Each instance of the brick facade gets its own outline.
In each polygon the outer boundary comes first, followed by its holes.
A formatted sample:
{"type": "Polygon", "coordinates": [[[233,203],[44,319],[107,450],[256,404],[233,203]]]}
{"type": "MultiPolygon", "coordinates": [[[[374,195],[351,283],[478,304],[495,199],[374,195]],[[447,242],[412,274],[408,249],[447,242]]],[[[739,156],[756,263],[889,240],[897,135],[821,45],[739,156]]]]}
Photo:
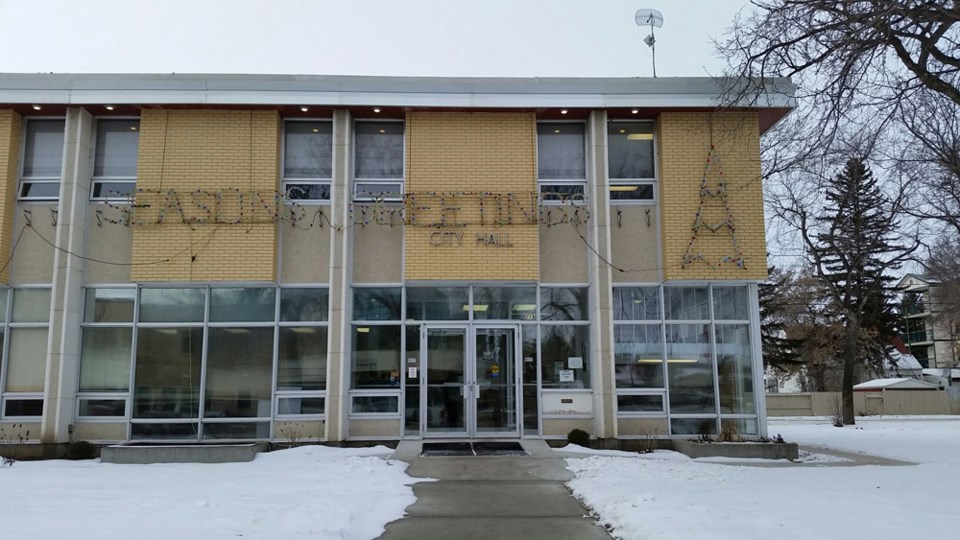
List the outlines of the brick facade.
{"type": "Polygon", "coordinates": [[[253,110],[168,110],[144,109],[141,116],[137,186],[142,191],[137,198],[138,208],[133,215],[134,229],[131,280],[136,281],[273,281],[276,277],[277,226],[271,215],[278,183],[279,165],[280,118],[277,111],[253,110]],[[213,220],[214,204],[219,204],[221,217],[213,220]],[[168,258],[169,262],[149,264],[168,258]],[[194,193],[201,187],[204,193],[194,193]],[[217,202],[215,193],[221,193],[217,202]]]}
{"type": "MultiPolygon", "coordinates": [[[[20,158],[22,131],[22,119],[18,113],[9,109],[0,110],[0,177],[4,181],[3,189],[0,189],[0,257],[5,263],[11,256],[11,251],[15,240],[14,219],[20,168],[20,158]]],[[[9,263],[0,273],[0,283],[9,284],[9,263]]]]}
{"type": "Polygon", "coordinates": [[[539,275],[539,255],[537,209],[531,198],[537,188],[536,139],[536,119],[533,113],[410,112],[407,116],[406,190],[415,196],[408,203],[407,212],[415,214],[417,225],[405,227],[405,279],[410,280],[503,280],[536,281],[539,275]],[[468,192],[472,194],[441,199],[431,193],[468,192]],[[459,207],[444,214],[441,208],[459,207]],[[517,198],[507,202],[510,193],[517,198]],[[449,233],[455,236],[436,236],[449,233]],[[503,223],[512,218],[512,224],[503,223]],[[429,225],[443,223],[440,227],[429,225]]]}

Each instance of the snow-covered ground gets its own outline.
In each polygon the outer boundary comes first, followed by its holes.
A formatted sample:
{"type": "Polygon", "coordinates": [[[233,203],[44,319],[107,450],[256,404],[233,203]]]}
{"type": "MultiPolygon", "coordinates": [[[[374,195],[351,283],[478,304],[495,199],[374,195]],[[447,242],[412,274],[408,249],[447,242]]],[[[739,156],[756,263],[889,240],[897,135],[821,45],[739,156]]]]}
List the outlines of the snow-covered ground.
{"type": "Polygon", "coordinates": [[[855,539],[956,538],[960,532],[960,510],[956,493],[960,482],[960,417],[859,419],[856,426],[834,428],[827,420],[793,419],[770,422],[770,434],[780,433],[789,442],[914,462],[908,466],[857,465],[822,453],[805,454],[799,464],[780,462],[782,467],[757,467],[755,461],[717,460],[694,460],[670,451],[641,456],[603,455],[568,459],[568,467],[578,477],[568,483],[575,495],[592,508],[617,537],[625,539],[855,539]]]}
{"type": "Polygon", "coordinates": [[[406,507],[416,501],[410,485],[416,481],[405,474],[406,463],[381,459],[393,452],[390,448],[341,449],[314,445],[259,455],[250,463],[125,465],[105,464],[98,461],[21,461],[10,467],[0,467],[0,537],[46,539],[67,538],[95,538],[99,540],[278,539],[370,539],[379,536],[388,522],[401,518],[406,507]]]}

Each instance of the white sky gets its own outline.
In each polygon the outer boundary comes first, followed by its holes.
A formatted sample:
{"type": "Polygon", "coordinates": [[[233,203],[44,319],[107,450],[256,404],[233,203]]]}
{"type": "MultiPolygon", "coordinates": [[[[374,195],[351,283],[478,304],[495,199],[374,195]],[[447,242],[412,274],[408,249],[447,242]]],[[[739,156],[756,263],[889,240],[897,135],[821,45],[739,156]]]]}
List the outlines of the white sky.
{"type": "Polygon", "coordinates": [[[662,77],[711,75],[721,71],[709,39],[719,37],[748,0],[210,0],[0,0],[0,72],[260,73],[452,76],[651,76],[650,50],[642,41],[649,31],[634,24],[634,12],[641,7],[661,10],[666,23],[657,32],[657,74],[662,77]]]}

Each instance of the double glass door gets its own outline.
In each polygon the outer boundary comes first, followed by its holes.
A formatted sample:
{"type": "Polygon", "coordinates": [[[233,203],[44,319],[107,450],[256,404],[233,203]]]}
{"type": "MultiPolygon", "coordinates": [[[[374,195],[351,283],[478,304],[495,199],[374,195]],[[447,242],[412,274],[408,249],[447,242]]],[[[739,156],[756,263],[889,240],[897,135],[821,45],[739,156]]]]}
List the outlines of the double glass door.
{"type": "Polygon", "coordinates": [[[420,381],[422,435],[429,437],[519,437],[519,405],[518,390],[520,381],[517,371],[517,345],[518,333],[516,327],[473,326],[424,326],[421,332],[422,370],[420,381]]]}

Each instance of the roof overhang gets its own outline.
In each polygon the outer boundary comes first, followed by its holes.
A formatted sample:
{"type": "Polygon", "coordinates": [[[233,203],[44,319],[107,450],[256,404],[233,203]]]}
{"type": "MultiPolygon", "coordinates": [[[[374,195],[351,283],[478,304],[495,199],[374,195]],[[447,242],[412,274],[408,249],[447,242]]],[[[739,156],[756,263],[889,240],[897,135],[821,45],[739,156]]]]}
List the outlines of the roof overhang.
{"type": "Polygon", "coordinates": [[[787,78],[764,80],[763,90],[746,99],[724,101],[726,79],[703,78],[479,78],[277,75],[131,74],[0,74],[0,104],[94,105],[98,104],[230,106],[293,105],[342,107],[360,106],[505,109],[575,108],[598,109],[633,108],[716,108],[721,105],[762,111],[761,131],[775,123],[796,106],[794,84],[787,78]]]}

